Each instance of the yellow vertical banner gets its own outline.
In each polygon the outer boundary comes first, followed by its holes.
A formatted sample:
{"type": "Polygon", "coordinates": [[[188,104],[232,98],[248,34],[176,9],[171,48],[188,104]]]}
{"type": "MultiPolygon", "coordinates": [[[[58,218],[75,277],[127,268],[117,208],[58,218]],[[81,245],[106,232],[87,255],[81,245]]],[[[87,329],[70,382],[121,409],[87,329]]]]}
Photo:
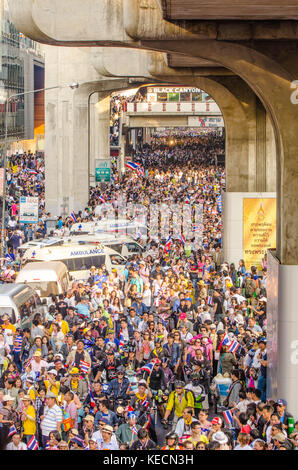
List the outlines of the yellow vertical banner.
{"type": "Polygon", "coordinates": [[[276,248],[276,198],[243,198],[243,258],[247,269],[254,265],[259,269],[261,269],[261,262],[268,249],[272,249],[276,248]]]}

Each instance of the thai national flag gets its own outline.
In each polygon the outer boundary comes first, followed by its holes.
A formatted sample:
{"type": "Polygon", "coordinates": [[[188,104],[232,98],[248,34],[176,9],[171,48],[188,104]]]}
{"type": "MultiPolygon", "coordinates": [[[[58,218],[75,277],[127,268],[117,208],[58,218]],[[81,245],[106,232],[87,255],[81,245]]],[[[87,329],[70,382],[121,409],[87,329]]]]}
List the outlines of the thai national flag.
{"type": "Polygon", "coordinates": [[[231,345],[231,341],[228,335],[227,336],[226,332],[222,340],[219,345],[218,349],[220,350],[222,346],[226,345],[229,346],[231,345]]]}
{"type": "Polygon", "coordinates": [[[121,328],[120,330],[119,339],[119,350],[123,349],[124,345],[124,339],[121,328]]]}
{"type": "Polygon", "coordinates": [[[106,203],[106,201],[103,195],[100,195],[99,200],[100,202],[105,203],[106,203]]]}
{"type": "Polygon", "coordinates": [[[232,426],[233,424],[233,416],[231,411],[229,410],[225,410],[227,411],[223,411],[223,416],[226,422],[229,426],[232,426]]]}
{"type": "Polygon", "coordinates": [[[70,217],[73,221],[75,224],[77,221],[74,211],[70,214],[70,217]]]}
{"type": "Polygon", "coordinates": [[[33,170],[27,170],[27,173],[34,175],[37,175],[38,174],[37,171],[33,170]]]}
{"type": "Polygon", "coordinates": [[[80,360],[80,366],[81,372],[86,374],[88,371],[90,367],[90,364],[82,360],[80,360]]]}
{"type": "Polygon", "coordinates": [[[170,251],[172,243],[171,235],[170,235],[164,247],[164,252],[167,253],[170,251]]]}
{"type": "Polygon", "coordinates": [[[183,234],[181,233],[179,237],[179,239],[183,245],[186,243],[186,240],[183,234]]]}
{"type": "Polygon", "coordinates": [[[135,171],[138,170],[138,169],[140,165],[141,164],[137,163],[129,161],[124,165],[128,168],[135,171]]]}
{"type": "Polygon", "coordinates": [[[29,441],[27,445],[27,448],[30,450],[39,450],[38,442],[37,441],[34,435],[33,435],[29,441]]]}
{"type": "Polygon", "coordinates": [[[93,392],[91,388],[90,384],[88,384],[89,392],[90,400],[90,404],[93,409],[96,405],[93,392]]]}
{"type": "Polygon", "coordinates": [[[146,409],[149,405],[149,400],[148,402],[147,397],[146,397],[141,401],[141,405],[145,407],[146,409]]]}
{"type": "Polygon", "coordinates": [[[140,370],[146,372],[148,372],[150,376],[151,374],[154,366],[154,362],[153,361],[149,363],[144,365],[145,366],[142,366],[140,370]]]}
{"type": "Polygon", "coordinates": [[[8,437],[10,437],[17,433],[17,430],[15,426],[13,425],[12,425],[9,430],[8,437]]]}
{"type": "Polygon", "coordinates": [[[194,225],[193,228],[193,232],[196,232],[200,230],[200,227],[196,225],[194,225]]]}
{"type": "Polygon", "coordinates": [[[213,300],[212,296],[208,296],[207,299],[207,305],[212,306],[213,304],[213,300]]]}
{"type": "Polygon", "coordinates": [[[144,167],[143,169],[143,167],[139,167],[137,170],[138,177],[139,176],[145,177],[144,167]]]}
{"type": "Polygon", "coordinates": [[[136,426],[137,425],[133,425],[132,430],[131,428],[132,432],[133,433],[136,435],[138,434],[138,430],[136,426]]]}
{"type": "Polygon", "coordinates": [[[233,340],[229,347],[229,349],[232,353],[237,351],[240,346],[240,344],[235,340],[233,340]]]}

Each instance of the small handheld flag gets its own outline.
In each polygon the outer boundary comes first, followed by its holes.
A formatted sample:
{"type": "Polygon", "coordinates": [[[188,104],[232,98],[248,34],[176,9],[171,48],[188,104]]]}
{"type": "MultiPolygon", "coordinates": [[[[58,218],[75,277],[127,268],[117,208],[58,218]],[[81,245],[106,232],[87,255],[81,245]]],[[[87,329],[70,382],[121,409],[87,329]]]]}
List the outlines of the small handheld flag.
{"type": "Polygon", "coordinates": [[[88,371],[90,367],[90,364],[82,360],[80,360],[80,368],[81,372],[86,374],[88,371]]]}
{"type": "Polygon", "coordinates": [[[13,435],[17,433],[17,429],[16,429],[15,425],[12,425],[9,430],[8,437],[12,437],[13,435]]]}
{"type": "Polygon", "coordinates": [[[229,410],[225,410],[227,411],[223,411],[223,416],[227,424],[227,425],[232,426],[233,422],[233,416],[231,411],[229,410]]]}
{"type": "Polygon", "coordinates": [[[77,221],[74,211],[70,214],[70,217],[73,221],[75,224],[77,221]]]}
{"type": "Polygon", "coordinates": [[[184,245],[186,242],[186,240],[183,234],[181,233],[179,237],[180,242],[184,245]]]}
{"type": "Polygon", "coordinates": [[[29,441],[27,445],[27,448],[30,450],[39,450],[38,442],[37,441],[34,435],[33,435],[29,441]]]}
{"type": "Polygon", "coordinates": [[[213,306],[213,300],[212,296],[208,296],[207,299],[207,305],[212,306],[213,306]]]}
{"type": "Polygon", "coordinates": [[[100,195],[99,200],[100,202],[105,203],[106,203],[106,201],[103,195],[100,195]]]}
{"type": "Polygon", "coordinates": [[[93,409],[96,405],[93,392],[91,387],[89,383],[88,385],[89,391],[90,400],[90,404],[93,409]]]}

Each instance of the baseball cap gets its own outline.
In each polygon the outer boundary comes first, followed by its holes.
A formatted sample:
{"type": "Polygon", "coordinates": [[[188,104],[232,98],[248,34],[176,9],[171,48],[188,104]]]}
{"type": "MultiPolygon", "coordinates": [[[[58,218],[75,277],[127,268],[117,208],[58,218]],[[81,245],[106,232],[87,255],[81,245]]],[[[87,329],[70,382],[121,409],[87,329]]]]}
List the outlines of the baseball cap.
{"type": "Polygon", "coordinates": [[[57,371],[54,369],[52,369],[47,372],[50,374],[52,374],[56,376],[58,375],[57,371]]]}
{"type": "Polygon", "coordinates": [[[41,352],[37,350],[37,351],[34,352],[33,356],[36,357],[41,357],[42,356],[41,352]]]}
{"type": "Polygon", "coordinates": [[[214,417],[211,422],[211,424],[222,424],[222,419],[219,417],[214,417]]]}
{"type": "Polygon", "coordinates": [[[101,418],[99,422],[101,423],[105,423],[103,424],[107,425],[109,424],[109,420],[106,418],[101,418]]]}
{"type": "Polygon", "coordinates": [[[46,398],[55,398],[56,400],[57,397],[54,393],[49,391],[46,395],[46,398]]]}
{"type": "Polygon", "coordinates": [[[286,406],[287,406],[287,404],[286,400],[282,399],[280,399],[277,401],[277,405],[286,406]]]}
{"type": "Polygon", "coordinates": [[[9,395],[4,395],[3,400],[3,402],[10,401],[14,401],[15,399],[15,398],[9,395]]]}

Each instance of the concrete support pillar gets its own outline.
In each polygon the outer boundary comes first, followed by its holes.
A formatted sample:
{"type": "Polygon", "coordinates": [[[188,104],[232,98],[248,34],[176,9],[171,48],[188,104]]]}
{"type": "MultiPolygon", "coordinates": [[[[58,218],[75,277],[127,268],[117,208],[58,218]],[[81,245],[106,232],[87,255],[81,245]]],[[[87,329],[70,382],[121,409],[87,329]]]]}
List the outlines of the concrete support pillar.
{"type": "Polygon", "coordinates": [[[125,159],[126,141],[126,135],[122,134],[121,136],[119,153],[118,162],[118,168],[119,174],[122,176],[124,174],[125,170],[125,159]]]}
{"type": "Polygon", "coordinates": [[[276,148],[275,137],[273,127],[268,113],[266,113],[266,191],[272,192],[276,191],[277,179],[277,165],[276,148]]]}
{"type": "Polygon", "coordinates": [[[266,156],[266,111],[258,98],[256,98],[256,170],[255,174],[256,180],[256,191],[261,192],[267,190],[266,185],[266,165],[267,161],[266,156]]]}
{"type": "Polygon", "coordinates": [[[110,159],[110,94],[107,95],[102,93],[94,93],[90,99],[90,164],[90,184],[95,185],[95,161],[98,159],[110,159]]]}

